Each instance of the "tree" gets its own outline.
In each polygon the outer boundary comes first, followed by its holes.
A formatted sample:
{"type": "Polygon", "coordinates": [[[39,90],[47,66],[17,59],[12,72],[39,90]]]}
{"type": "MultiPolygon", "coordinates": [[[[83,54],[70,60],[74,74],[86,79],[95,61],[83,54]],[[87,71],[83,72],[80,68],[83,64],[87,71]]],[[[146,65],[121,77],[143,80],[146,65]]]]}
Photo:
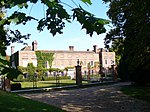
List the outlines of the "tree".
{"type": "Polygon", "coordinates": [[[132,1],[126,0],[104,0],[106,1],[110,1],[110,8],[107,13],[112,22],[115,27],[115,28],[110,31],[107,35],[105,39],[105,42],[108,46],[108,43],[112,42],[113,48],[114,49],[118,51],[121,51],[121,57],[119,66],[119,71],[118,71],[121,76],[127,79],[127,78],[137,83],[142,84],[150,83],[150,18],[150,6],[149,8],[150,1],[148,0],[130,0],[132,1]],[[119,46],[116,47],[116,42],[121,40],[121,42],[119,42],[119,46]],[[124,47],[120,47],[120,45],[122,46],[124,47]]]}
{"type": "Polygon", "coordinates": [[[34,63],[28,63],[27,67],[27,71],[29,80],[33,80],[34,74],[36,69],[33,64],[34,63]]]}
{"type": "MultiPolygon", "coordinates": [[[[53,35],[54,37],[57,33],[61,34],[64,32],[62,31],[65,26],[65,22],[71,22],[71,19],[75,19],[82,25],[82,29],[86,28],[86,33],[92,36],[94,31],[95,32],[98,34],[104,33],[106,30],[104,26],[104,25],[109,23],[109,21],[104,19],[98,18],[94,15],[89,12],[85,10],[80,6],[77,6],[75,2],[72,0],[71,0],[76,6],[76,8],[74,8],[68,4],[63,2],[63,0],[40,0],[41,4],[45,5],[46,7],[46,17],[40,18],[40,20],[37,19],[37,18],[30,16],[29,16],[24,12],[19,12],[19,10],[14,11],[14,13],[8,17],[4,18],[1,17],[0,20],[0,49],[1,49],[0,53],[2,56],[6,56],[5,49],[6,51],[6,46],[10,45],[12,43],[17,42],[24,43],[24,40],[29,39],[30,34],[22,35],[20,31],[18,30],[13,31],[11,30],[7,31],[3,28],[7,25],[11,25],[9,24],[14,23],[17,25],[21,24],[26,25],[26,23],[32,20],[34,20],[38,22],[37,30],[42,31],[43,31],[44,28],[47,28],[53,35]],[[72,14],[70,14],[64,9],[63,5],[66,5],[72,8],[72,14]]],[[[28,5],[31,4],[37,4],[38,0],[1,0],[0,5],[0,9],[5,8],[7,12],[7,9],[12,9],[13,7],[17,7],[21,9],[24,8],[28,9],[28,5]]],[[[84,3],[88,5],[92,4],[91,1],[92,0],[80,0],[84,3]]],[[[3,69],[4,67],[5,69],[6,65],[9,70],[8,64],[4,63],[3,69]]],[[[0,60],[1,62],[3,61],[1,60],[0,60]]]]}

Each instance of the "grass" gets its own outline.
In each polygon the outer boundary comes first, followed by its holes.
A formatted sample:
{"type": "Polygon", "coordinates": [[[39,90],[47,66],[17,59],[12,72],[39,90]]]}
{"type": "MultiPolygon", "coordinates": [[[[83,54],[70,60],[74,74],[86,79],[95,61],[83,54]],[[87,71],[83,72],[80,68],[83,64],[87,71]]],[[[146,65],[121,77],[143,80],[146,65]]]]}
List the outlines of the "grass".
{"type": "Polygon", "coordinates": [[[135,86],[131,85],[130,86],[126,86],[121,89],[122,92],[132,97],[145,101],[150,103],[150,86],[143,87],[139,86],[135,86]]]}
{"type": "MultiPolygon", "coordinates": [[[[38,81],[37,84],[37,88],[41,88],[52,87],[56,87],[56,80],[51,80],[53,81],[38,81]]],[[[67,79],[66,80],[62,80],[58,81],[60,82],[59,86],[75,85],[76,83],[76,81],[74,80],[67,79]]],[[[22,87],[22,89],[28,89],[33,88],[33,82],[20,82],[22,87]]],[[[82,81],[83,84],[86,84],[88,82],[86,81],[82,81]]]]}
{"type": "Polygon", "coordinates": [[[64,112],[64,111],[60,109],[53,106],[51,106],[47,104],[42,103],[37,101],[29,100],[31,99],[24,98],[13,93],[3,92],[5,91],[0,90],[0,112],[64,112]]]}

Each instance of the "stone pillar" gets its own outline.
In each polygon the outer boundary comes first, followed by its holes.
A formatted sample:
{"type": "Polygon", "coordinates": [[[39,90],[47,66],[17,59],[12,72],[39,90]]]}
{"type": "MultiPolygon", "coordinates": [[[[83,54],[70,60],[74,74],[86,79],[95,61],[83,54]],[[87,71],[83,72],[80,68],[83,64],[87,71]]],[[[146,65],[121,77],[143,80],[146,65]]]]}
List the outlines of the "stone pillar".
{"type": "Polygon", "coordinates": [[[90,73],[91,71],[89,67],[88,72],[88,82],[90,82],[91,78],[90,77],[90,73]]]}
{"type": "Polygon", "coordinates": [[[11,86],[10,81],[11,80],[7,79],[5,81],[5,90],[7,91],[11,91],[11,86]]]}
{"type": "Polygon", "coordinates": [[[82,84],[82,77],[81,70],[81,66],[77,65],[76,67],[75,65],[76,71],[76,84],[79,86],[83,85],[82,84]]]}
{"type": "Polygon", "coordinates": [[[11,46],[11,55],[14,54],[14,46],[11,46]]]}
{"type": "Polygon", "coordinates": [[[117,80],[117,72],[115,66],[116,65],[110,65],[112,66],[112,70],[113,80],[115,83],[117,80]]]}
{"type": "Polygon", "coordinates": [[[82,84],[82,77],[81,66],[79,65],[80,63],[79,58],[77,61],[77,66],[75,66],[76,70],[76,84],[79,86],[83,85],[82,84]]]}
{"type": "Polygon", "coordinates": [[[36,40],[32,42],[32,51],[36,51],[37,49],[37,44],[38,44],[36,40]]]}

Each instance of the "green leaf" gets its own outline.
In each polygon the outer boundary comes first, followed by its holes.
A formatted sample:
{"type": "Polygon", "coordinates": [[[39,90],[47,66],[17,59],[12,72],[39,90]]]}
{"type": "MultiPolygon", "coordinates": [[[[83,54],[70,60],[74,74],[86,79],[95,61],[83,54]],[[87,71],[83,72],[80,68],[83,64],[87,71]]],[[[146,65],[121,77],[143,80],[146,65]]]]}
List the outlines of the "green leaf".
{"type": "Polygon", "coordinates": [[[0,22],[0,26],[4,25],[6,21],[6,19],[2,19],[0,22]]]}
{"type": "Polygon", "coordinates": [[[30,16],[26,16],[26,14],[24,13],[15,11],[8,19],[9,22],[13,22],[17,24],[21,24],[21,23],[25,25],[28,21],[34,20],[38,21],[37,20],[36,18],[30,16]]]}
{"type": "Polygon", "coordinates": [[[63,7],[63,6],[55,2],[56,3],[48,2],[53,5],[48,5],[48,8],[46,12],[46,18],[41,19],[39,22],[37,29],[40,31],[42,31],[44,28],[45,26],[50,32],[50,34],[51,32],[54,37],[56,34],[57,33],[61,34],[63,33],[62,31],[65,26],[65,24],[64,20],[68,22],[70,21],[70,16],[67,12],[63,7]]]}
{"type": "Polygon", "coordinates": [[[99,18],[98,23],[105,25],[105,24],[109,24],[111,22],[108,20],[99,18]]]}
{"type": "Polygon", "coordinates": [[[97,18],[92,14],[85,10],[80,6],[79,8],[76,8],[71,11],[74,11],[73,15],[73,19],[77,18],[77,21],[82,25],[82,29],[86,28],[84,29],[86,29],[86,33],[90,35],[91,36],[92,36],[94,31],[95,32],[98,34],[104,33],[106,32],[106,28],[105,30],[104,25],[109,23],[109,20],[101,19],[102,18],[97,18]]]}
{"type": "Polygon", "coordinates": [[[90,5],[92,4],[91,0],[81,0],[82,2],[87,3],[90,5]]]}
{"type": "Polygon", "coordinates": [[[10,19],[7,21],[14,23],[18,23],[19,22],[18,18],[13,18],[15,19],[10,19]]]}

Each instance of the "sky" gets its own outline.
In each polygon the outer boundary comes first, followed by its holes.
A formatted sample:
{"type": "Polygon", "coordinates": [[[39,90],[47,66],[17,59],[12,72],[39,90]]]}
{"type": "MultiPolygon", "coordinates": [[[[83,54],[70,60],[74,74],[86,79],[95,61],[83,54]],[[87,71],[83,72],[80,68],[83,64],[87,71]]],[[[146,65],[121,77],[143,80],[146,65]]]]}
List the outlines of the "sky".
{"type": "MultiPolygon", "coordinates": [[[[42,32],[37,31],[36,26],[37,26],[37,22],[36,21],[32,21],[28,23],[25,25],[19,25],[11,24],[11,26],[9,28],[14,30],[17,29],[23,34],[31,34],[30,39],[23,41],[29,44],[27,45],[31,46],[33,41],[36,40],[38,43],[38,50],[67,50],[70,48],[67,46],[74,46],[74,50],[81,51],[85,51],[88,49],[93,50],[93,45],[97,45],[99,49],[104,47],[104,40],[103,40],[106,34],[106,33],[98,35],[95,32],[91,38],[88,34],[86,34],[86,29],[81,29],[82,26],[75,20],[71,23],[66,23],[66,27],[63,30],[63,34],[58,34],[57,32],[56,36],[52,37],[54,36],[45,28],[42,32]]],[[[92,5],[87,5],[80,2],[78,1],[80,0],[74,0],[78,6],[80,4],[84,9],[92,13],[97,17],[101,18],[108,19],[107,15],[106,13],[108,9],[108,5],[103,3],[102,0],[90,0],[92,1],[92,5]]],[[[41,18],[45,16],[44,12],[45,6],[44,6],[39,3],[35,5],[29,5],[28,9],[22,9],[18,11],[25,11],[27,15],[33,16],[39,18],[41,18]]],[[[10,46],[15,46],[15,52],[26,46],[20,43],[14,43],[7,47],[7,51],[6,52],[9,56],[11,53],[10,46]]],[[[72,6],[72,7],[76,7],[72,0],[61,0],[68,4],[72,6]]],[[[7,11],[7,15],[11,15],[14,10],[18,10],[18,8],[16,7],[12,9],[7,11]]],[[[64,9],[65,7],[69,13],[72,13],[70,8],[68,6],[64,5],[64,9]]],[[[107,33],[109,31],[110,27],[109,28],[106,24],[107,33]]]]}

